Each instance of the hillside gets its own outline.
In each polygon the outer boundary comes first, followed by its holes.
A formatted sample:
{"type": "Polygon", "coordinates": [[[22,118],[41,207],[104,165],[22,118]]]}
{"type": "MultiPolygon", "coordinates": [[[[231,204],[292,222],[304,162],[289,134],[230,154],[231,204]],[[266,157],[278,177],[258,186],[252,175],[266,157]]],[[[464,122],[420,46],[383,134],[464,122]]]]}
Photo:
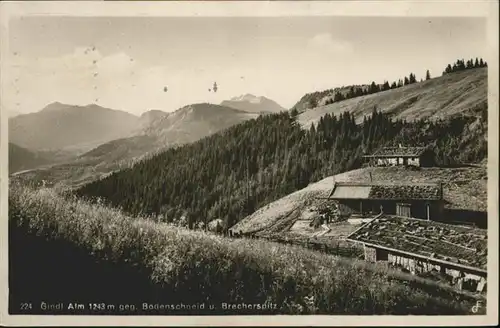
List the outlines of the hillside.
{"type": "Polygon", "coordinates": [[[336,93],[340,93],[345,96],[352,88],[357,90],[361,90],[365,91],[369,89],[369,85],[364,84],[362,85],[352,85],[334,88],[321,91],[317,91],[310,93],[305,94],[291,109],[296,110],[300,113],[305,111],[319,106],[323,106],[334,99],[336,93]]]}
{"type": "Polygon", "coordinates": [[[223,106],[205,103],[186,106],[164,116],[160,117],[143,130],[143,134],[156,137],[165,145],[179,145],[193,142],[244,121],[255,118],[260,114],[246,112],[223,106]]]}
{"type": "MultiPolygon", "coordinates": [[[[473,296],[458,292],[450,287],[397,271],[386,266],[321,254],[296,247],[249,239],[231,239],[200,232],[191,231],[139,217],[129,217],[116,210],[70,198],[65,198],[48,189],[31,190],[11,183],[9,190],[9,233],[12,243],[9,248],[9,301],[10,307],[16,314],[20,303],[27,299],[36,303],[78,302],[86,304],[95,300],[109,304],[137,304],[137,300],[154,304],[197,304],[209,302],[216,308],[167,309],[156,312],[144,311],[138,304],[134,314],[219,314],[360,314],[471,314],[470,309],[477,299],[487,302],[481,295],[473,296]],[[245,304],[267,304],[268,308],[222,309],[220,303],[239,304],[244,300],[245,304]]],[[[63,308],[58,314],[71,314],[63,308]]],[[[111,314],[104,309],[101,314],[111,314]]]]}
{"type": "Polygon", "coordinates": [[[238,97],[234,97],[229,100],[226,100],[221,103],[221,106],[224,106],[248,112],[255,113],[276,113],[287,110],[274,101],[265,97],[261,96],[257,96],[250,94],[246,94],[238,97]]]}
{"type": "MultiPolygon", "coordinates": [[[[457,168],[423,168],[417,171],[394,167],[373,167],[358,169],[327,177],[304,188],[277,200],[259,209],[231,228],[232,231],[239,232],[244,234],[256,232],[263,233],[267,231],[277,233],[298,232],[288,229],[298,220],[311,220],[319,214],[314,211],[326,201],[321,199],[328,196],[333,186],[333,182],[368,182],[371,174],[374,182],[389,182],[402,181],[420,183],[434,183],[438,181],[443,182],[445,205],[451,221],[459,219],[459,215],[478,215],[485,218],[487,211],[487,170],[485,165],[478,166],[457,168]],[[278,230],[272,229],[283,220],[287,220],[287,225],[278,230]]],[[[359,226],[347,224],[339,226],[332,226],[332,231],[324,237],[338,237],[339,232],[345,236],[359,226]]],[[[318,231],[304,231],[307,237],[311,237],[318,231]]]]}
{"type": "Polygon", "coordinates": [[[9,119],[9,140],[22,147],[35,150],[45,150],[72,149],[78,152],[86,151],[100,144],[126,136],[135,128],[138,123],[139,118],[127,112],[105,108],[93,104],[86,106],[73,106],[55,102],[47,106],[39,112],[21,115],[9,119]]]}
{"type": "Polygon", "coordinates": [[[302,129],[289,112],[261,116],[255,120],[250,120],[192,144],[168,150],[136,165],[132,168],[117,172],[101,180],[85,185],[77,191],[78,196],[99,197],[108,204],[119,207],[132,214],[145,213],[160,217],[168,222],[183,221],[188,227],[202,226],[213,220],[221,219],[225,228],[230,227],[259,208],[323,178],[360,167],[362,155],[385,145],[396,144],[428,145],[435,149],[437,164],[447,166],[482,161],[487,155],[486,130],[486,108],[482,108],[480,117],[456,117],[448,120],[432,122],[425,120],[406,122],[391,119],[385,114],[375,111],[361,124],[355,124],[354,117],[348,113],[337,116],[325,115],[316,126],[308,130],[302,129]]]}
{"type": "Polygon", "coordinates": [[[150,110],[148,111],[143,113],[139,118],[139,130],[142,130],[146,128],[154,122],[169,114],[170,113],[159,110],[150,110]]]}
{"type": "Polygon", "coordinates": [[[53,162],[53,159],[45,154],[34,151],[29,150],[12,143],[9,143],[9,173],[13,173],[24,170],[30,169],[44,165],[46,165],[53,162]]]}
{"type": "MultiPolygon", "coordinates": [[[[298,116],[298,120],[305,128],[309,128],[312,123],[317,123],[321,117],[328,113],[336,115],[346,111],[354,114],[357,122],[361,122],[364,116],[370,114],[375,107],[397,119],[413,120],[426,118],[435,119],[439,118],[444,119],[460,114],[467,114],[479,107],[483,107],[487,102],[487,68],[477,68],[469,70],[457,72],[399,88],[380,92],[373,94],[336,102],[332,104],[309,109],[303,112],[298,116]]],[[[326,92],[317,103],[324,103],[323,98],[330,94],[326,92]]],[[[302,106],[300,102],[297,106],[302,106]]]]}
{"type": "Polygon", "coordinates": [[[248,113],[221,106],[209,104],[194,104],[182,108],[174,112],[170,113],[159,111],[151,111],[144,113],[141,117],[142,128],[133,136],[115,140],[105,143],[80,156],[80,164],[90,161],[95,164],[97,160],[102,165],[118,162],[133,162],[146,155],[155,153],[169,147],[182,145],[193,142],[249,119],[256,118],[256,114],[248,113]]]}

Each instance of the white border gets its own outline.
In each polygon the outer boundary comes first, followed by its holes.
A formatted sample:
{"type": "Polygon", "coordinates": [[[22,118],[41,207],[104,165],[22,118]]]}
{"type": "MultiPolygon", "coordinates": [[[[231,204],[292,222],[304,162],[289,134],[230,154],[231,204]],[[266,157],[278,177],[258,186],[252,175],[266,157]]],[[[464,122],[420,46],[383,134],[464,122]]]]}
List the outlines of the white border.
{"type": "MultiPolygon", "coordinates": [[[[488,307],[486,316],[412,316],[410,321],[406,316],[213,316],[10,316],[7,312],[7,257],[8,249],[7,232],[8,214],[7,210],[8,174],[8,114],[2,107],[0,113],[1,135],[0,139],[1,159],[0,171],[1,185],[0,193],[1,197],[0,208],[1,213],[0,278],[1,295],[0,300],[0,324],[14,326],[61,326],[119,325],[124,326],[181,325],[228,325],[251,326],[259,325],[280,326],[316,325],[331,326],[377,326],[381,325],[388,326],[400,325],[409,326],[438,325],[459,326],[498,325],[498,222],[498,77],[498,13],[499,5],[497,0],[484,1],[480,0],[456,1],[423,1],[282,1],[276,2],[260,1],[160,2],[156,1],[142,2],[119,1],[107,2],[56,1],[46,2],[0,2],[0,24],[8,27],[9,17],[25,15],[104,16],[192,16],[261,16],[375,16],[452,17],[488,17],[488,28],[489,52],[486,58],[489,66],[488,83],[489,90],[488,181],[488,244],[490,251],[488,255],[488,307]]],[[[8,35],[1,34],[0,39],[0,65],[5,65],[3,59],[8,49],[8,35]]],[[[2,98],[3,88],[0,88],[0,102],[2,98]]]]}

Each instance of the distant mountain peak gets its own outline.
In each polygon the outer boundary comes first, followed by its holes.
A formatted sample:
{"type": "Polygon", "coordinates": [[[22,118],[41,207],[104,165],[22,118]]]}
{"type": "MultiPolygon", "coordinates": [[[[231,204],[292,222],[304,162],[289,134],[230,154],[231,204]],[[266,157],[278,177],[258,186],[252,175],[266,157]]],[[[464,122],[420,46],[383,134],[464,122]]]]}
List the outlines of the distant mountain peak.
{"type": "Polygon", "coordinates": [[[245,94],[231,98],[230,100],[235,101],[246,101],[254,99],[260,99],[263,97],[258,97],[252,94],[248,93],[246,94],[245,94]]]}
{"type": "Polygon", "coordinates": [[[249,112],[263,113],[264,112],[279,112],[287,109],[285,109],[274,101],[270,99],[263,96],[257,96],[249,93],[237,96],[230,99],[222,102],[221,105],[249,112]]]}
{"type": "Polygon", "coordinates": [[[9,139],[18,146],[33,150],[64,149],[68,148],[77,149],[85,149],[110,140],[128,136],[138,125],[138,117],[125,111],[104,108],[96,104],[90,104],[85,106],[64,104],[56,101],[47,105],[40,111],[14,117],[9,122],[9,139]]]}
{"type": "Polygon", "coordinates": [[[154,118],[162,116],[169,114],[168,113],[164,111],[156,109],[152,109],[142,113],[140,116],[141,119],[150,118],[154,118]]]}
{"type": "Polygon", "coordinates": [[[71,105],[64,104],[56,101],[49,104],[42,109],[42,111],[53,111],[58,110],[69,107],[71,105]]]}
{"type": "Polygon", "coordinates": [[[88,109],[102,108],[104,108],[94,103],[88,104],[83,106],[79,105],[66,104],[56,101],[49,104],[42,109],[42,111],[55,111],[68,109],[77,108],[90,108],[88,109]]]}

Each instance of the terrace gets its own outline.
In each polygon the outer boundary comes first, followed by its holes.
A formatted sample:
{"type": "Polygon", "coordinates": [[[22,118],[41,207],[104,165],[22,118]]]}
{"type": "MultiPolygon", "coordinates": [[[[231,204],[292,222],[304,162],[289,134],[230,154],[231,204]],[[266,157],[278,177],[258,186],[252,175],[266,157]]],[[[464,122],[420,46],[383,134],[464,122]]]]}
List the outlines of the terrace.
{"type": "Polygon", "coordinates": [[[395,216],[383,215],[363,226],[348,236],[348,240],[393,251],[406,253],[418,257],[445,263],[459,267],[464,267],[486,273],[487,257],[487,232],[483,229],[463,227],[411,218],[406,218],[395,216]]]}

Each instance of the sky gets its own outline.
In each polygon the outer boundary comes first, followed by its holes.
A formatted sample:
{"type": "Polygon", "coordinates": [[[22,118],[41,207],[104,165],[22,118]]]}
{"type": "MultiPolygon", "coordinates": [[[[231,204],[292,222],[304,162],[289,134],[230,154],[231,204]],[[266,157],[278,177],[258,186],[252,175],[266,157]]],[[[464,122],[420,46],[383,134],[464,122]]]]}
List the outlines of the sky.
{"type": "Polygon", "coordinates": [[[319,91],[344,85],[398,80],[413,71],[419,79],[425,76],[425,72],[428,68],[433,76],[439,76],[447,65],[458,58],[485,57],[487,52],[486,19],[453,17],[441,18],[429,17],[181,17],[97,17],[29,16],[13,18],[9,23],[9,47],[4,84],[3,104],[8,110],[23,113],[35,112],[53,102],[81,105],[95,103],[103,107],[125,110],[137,115],[152,109],[172,111],[189,104],[204,102],[216,103],[247,93],[270,98],[287,108],[291,107],[307,92],[319,91]],[[209,91],[215,81],[219,85],[216,93],[209,91]]]}

